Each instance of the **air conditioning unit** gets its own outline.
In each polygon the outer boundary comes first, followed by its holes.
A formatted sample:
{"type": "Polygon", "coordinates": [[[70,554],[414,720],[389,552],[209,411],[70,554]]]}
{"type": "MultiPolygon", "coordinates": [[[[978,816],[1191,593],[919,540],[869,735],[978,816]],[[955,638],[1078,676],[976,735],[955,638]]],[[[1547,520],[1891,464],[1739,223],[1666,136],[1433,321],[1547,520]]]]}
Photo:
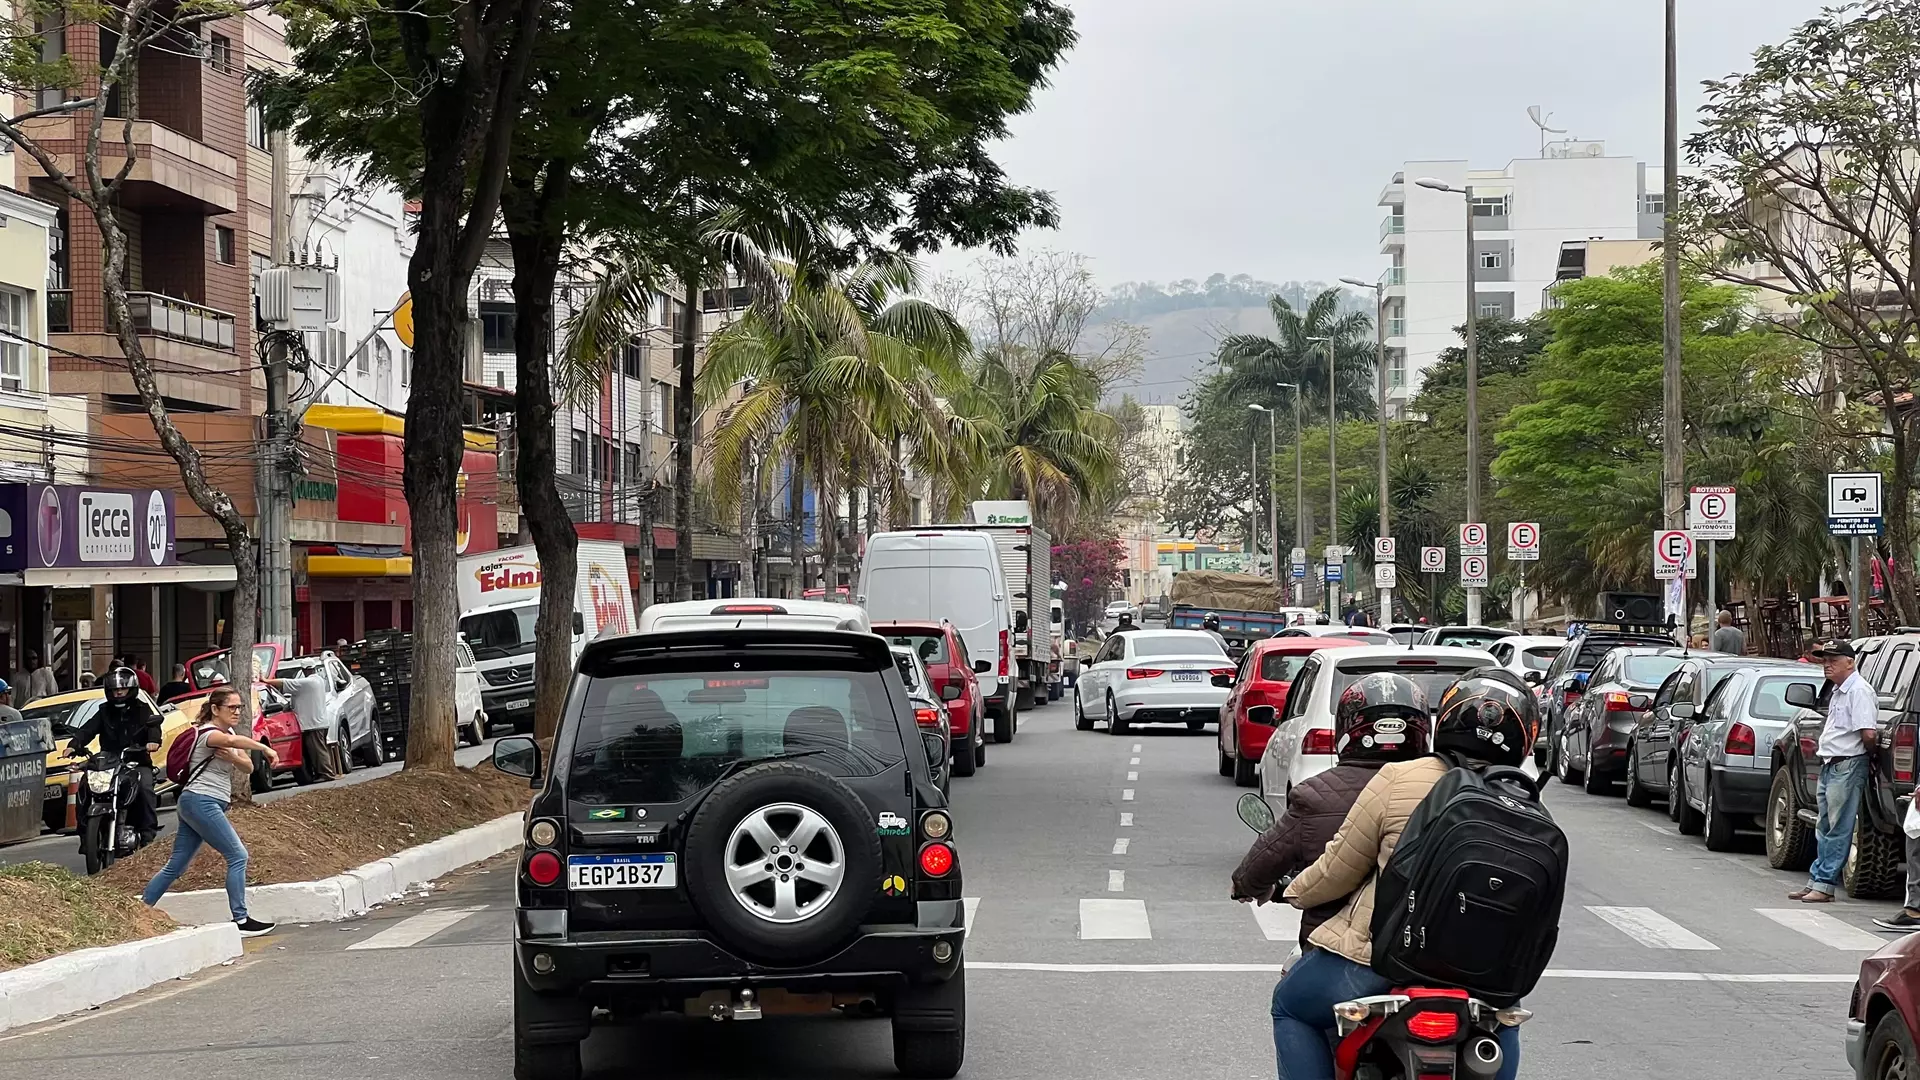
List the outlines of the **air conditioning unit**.
{"type": "Polygon", "coordinates": [[[1600,621],[1642,625],[1659,625],[1664,623],[1664,606],[1660,595],[1616,592],[1600,593],[1598,600],[1599,617],[1600,621]]]}

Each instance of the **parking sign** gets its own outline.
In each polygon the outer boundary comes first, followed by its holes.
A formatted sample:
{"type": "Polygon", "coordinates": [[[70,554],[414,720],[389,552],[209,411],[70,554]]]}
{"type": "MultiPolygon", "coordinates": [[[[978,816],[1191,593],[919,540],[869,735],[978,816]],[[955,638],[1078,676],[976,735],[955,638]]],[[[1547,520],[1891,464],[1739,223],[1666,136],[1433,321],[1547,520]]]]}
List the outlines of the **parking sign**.
{"type": "Polygon", "coordinates": [[[1691,487],[1689,498],[1688,529],[1695,540],[1732,540],[1736,538],[1736,490],[1732,487],[1691,487]]]}
{"type": "Polygon", "coordinates": [[[1375,564],[1384,563],[1394,563],[1396,556],[1396,550],[1395,539],[1390,536],[1375,537],[1374,544],[1374,560],[1375,564]]]}
{"type": "Polygon", "coordinates": [[[1654,560],[1655,578],[1659,580],[1671,580],[1685,577],[1693,560],[1694,546],[1692,536],[1686,530],[1654,530],[1654,560]]]}
{"type": "Polygon", "coordinates": [[[1490,583],[1488,559],[1485,555],[1465,555],[1460,559],[1462,588],[1488,588],[1490,583]]]}
{"type": "Polygon", "coordinates": [[[1374,585],[1376,589],[1392,589],[1397,588],[1397,566],[1392,563],[1377,563],[1374,567],[1374,585]]]}
{"type": "Polygon", "coordinates": [[[1445,573],[1447,566],[1447,550],[1443,547],[1421,547],[1420,565],[1423,573],[1445,573]]]}
{"type": "Polygon", "coordinates": [[[1478,555],[1483,556],[1489,554],[1487,526],[1483,523],[1466,523],[1459,526],[1459,548],[1462,555],[1478,555]]]}
{"type": "Polygon", "coordinates": [[[1540,531],[1537,523],[1525,522],[1515,522],[1508,526],[1508,547],[1507,556],[1510,561],[1537,561],[1540,556],[1540,531]]]}

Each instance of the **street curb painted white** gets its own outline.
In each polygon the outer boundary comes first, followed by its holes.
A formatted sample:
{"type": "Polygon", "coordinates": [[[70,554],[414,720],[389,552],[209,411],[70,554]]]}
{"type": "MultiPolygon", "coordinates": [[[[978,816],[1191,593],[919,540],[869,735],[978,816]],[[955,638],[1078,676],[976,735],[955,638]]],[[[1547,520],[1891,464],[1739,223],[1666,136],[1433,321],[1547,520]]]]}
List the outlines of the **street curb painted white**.
{"type": "Polygon", "coordinates": [[[163,982],[183,977],[242,955],[242,939],[235,924],[224,919],[209,925],[182,928],[162,936],[64,954],[0,974],[0,1032],[88,1009],[163,982]]]}
{"type": "MultiPolygon", "coordinates": [[[[401,896],[408,888],[430,881],[460,867],[483,860],[518,846],[522,841],[523,814],[510,814],[322,880],[251,887],[247,890],[248,915],[261,920],[288,923],[330,922],[355,917],[377,905],[401,896]]],[[[157,906],[182,924],[228,923],[231,917],[224,888],[166,894],[157,906]]]]}

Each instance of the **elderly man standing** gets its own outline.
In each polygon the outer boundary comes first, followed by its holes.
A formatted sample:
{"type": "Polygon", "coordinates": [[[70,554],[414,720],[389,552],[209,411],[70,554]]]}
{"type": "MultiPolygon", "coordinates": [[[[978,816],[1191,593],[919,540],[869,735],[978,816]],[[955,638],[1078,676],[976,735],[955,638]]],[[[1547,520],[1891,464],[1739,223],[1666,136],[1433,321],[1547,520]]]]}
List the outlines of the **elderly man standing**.
{"type": "Polygon", "coordinates": [[[1855,829],[1855,820],[1868,775],[1868,754],[1878,741],[1878,699],[1873,687],[1855,671],[1855,650],[1847,640],[1837,640],[1815,650],[1812,655],[1823,664],[1825,675],[1832,687],[1825,724],[1815,750],[1820,763],[1817,799],[1816,857],[1810,869],[1808,885],[1787,895],[1789,899],[1810,903],[1832,902],[1855,829]]]}

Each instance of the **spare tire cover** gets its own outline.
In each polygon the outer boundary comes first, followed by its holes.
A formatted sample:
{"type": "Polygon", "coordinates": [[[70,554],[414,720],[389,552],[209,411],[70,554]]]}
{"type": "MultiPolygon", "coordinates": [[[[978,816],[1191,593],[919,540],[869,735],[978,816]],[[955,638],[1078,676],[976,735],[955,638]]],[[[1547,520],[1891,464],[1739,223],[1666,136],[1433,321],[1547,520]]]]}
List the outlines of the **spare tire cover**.
{"type": "Polygon", "coordinates": [[[771,762],[744,770],[712,790],[688,826],[684,858],[689,899],[716,937],[745,956],[768,962],[804,963],[830,954],[850,938],[878,897],[881,850],[872,815],[859,796],[839,780],[798,762],[771,762]]]}

